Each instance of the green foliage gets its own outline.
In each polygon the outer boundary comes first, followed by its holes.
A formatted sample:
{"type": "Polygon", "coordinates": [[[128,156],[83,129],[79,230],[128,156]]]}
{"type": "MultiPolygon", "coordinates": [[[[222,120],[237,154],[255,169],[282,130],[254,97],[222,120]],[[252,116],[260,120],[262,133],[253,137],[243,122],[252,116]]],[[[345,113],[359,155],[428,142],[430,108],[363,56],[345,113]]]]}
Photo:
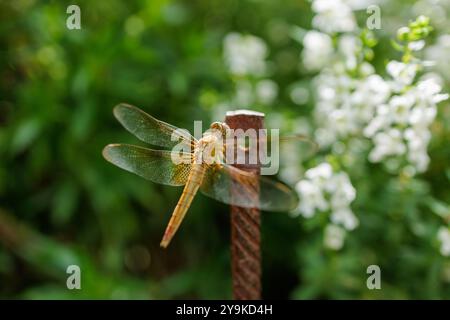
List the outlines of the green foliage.
{"type": "Polygon", "coordinates": [[[414,58],[412,49],[411,44],[417,41],[423,41],[434,30],[430,24],[430,19],[424,16],[420,16],[414,21],[410,22],[408,27],[404,27],[400,28],[397,32],[397,38],[402,44],[393,41],[394,48],[404,53],[402,58],[403,62],[407,63],[414,58]]]}

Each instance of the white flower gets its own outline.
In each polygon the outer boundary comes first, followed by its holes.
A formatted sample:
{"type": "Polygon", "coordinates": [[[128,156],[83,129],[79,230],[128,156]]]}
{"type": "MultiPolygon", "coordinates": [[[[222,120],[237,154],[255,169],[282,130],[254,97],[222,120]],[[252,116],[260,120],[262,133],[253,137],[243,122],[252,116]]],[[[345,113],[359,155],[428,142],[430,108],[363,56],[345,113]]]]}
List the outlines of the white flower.
{"type": "Polygon", "coordinates": [[[405,139],[408,143],[408,146],[411,151],[414,151],[426,149],[428,143],[431,138],[431,134],[430,131],[425,128],[415,127],[417,128],[409,128],[405,130],[404,135],[405,139]]]}
{"type": "Polygon", "coordinates": [[[375,144],[374,149],[370,152],[369,157],[370,162],[379,162],[388,156],[399,155],[403,155],[406,151],[406,147],[403,141],[401,131],[394,128],[392,128],[385,132],[383,131],[376,133],[373,139],[375,144]]]}
{"type": "Polygon", "coordinates": [[[307,32],[303,39],[303,44],[304,48],[302,53],[303,63],[306,69],[311,70],[317,70],[325,66],[329,62],[331,57],[333,53],[333,46],[331,37],[324,33],[313,30],[307,32]]]}
{"type": "Polygon", "coordinates": [[[356,191],[352,184],[351,184],[350,180],[348,176],[345,172],[340,172],[333,175],[333,176],[327,184],[326,189],[331,195],[331,203],[333,208],[341,208],[350,205],[351,202],[353,202],[356,196],[356,191]]]}
{"type": "Polygon", "coordinates": [[[252,35],[242,35],[234,32],[227,35],[224,40],[224,56],[225,62],[229,69],[230,73],[238,76],[251,75],[259,76],[264,74],[266,68],[266,64],[265,60],[267,56],[268,52],[265,42],[261,39],[252,35]]]}
{"type": "Polygon", "coordinates": [[[343,247],[345,236],[345,230],[340,227],[333,224],[329,224],[325,229],[324,234],[324,243],[325,247],[326,247],[333,250],[339,250],[343,247]]]}
{"type": "Polygon", "coordinates": [[[362,62],[359,69],[362,76],[368,76],[374,74],[375,70],[373,66],[370,63],[366,62],[362,62]]]}
{"type": "Polygon", "coordinates": [[[450,256],[450,232],[448,228],[446,227],[440,227],[437,234],[437,237],[441,244],[440,251],[443,256],[450,256]]]}
{"type": "Polygon", "coordinates": [[[427,168],[429,164],[430,160],[426,149],[418,149],[420,150],[410,151],[408,154],[408,161],[410,161],[415,167],[418,173],[419,172],[424,172],[427,168]]]}
{"type": "Polygon", "coordinates": [[[274,81],[267,79],[259,81],[256,85],[256,95],[259,101],[263,104],[267,105],[272,103],[276,98],[278,94],[278,86],[274,81]]]}
{"type": "MultiPolygon", "coordinates": [[[[350,144],[350,140],[363,135],[373,141],[373,147],[369,154],[369,161],[374,162],[385,161],[386,166],[392,170],[397,169],[406,162],[404,169],[409,168],[407,172],[424,172],[431,161],[426,151],[431,138],[430,126],[437,116],[437,103],[449,98],[448,94],[442,92],[442,80],[426,75],[416,81],[417,71],[432,66],[431,61],[420,61],[416,59],[411,62],[390,61],[385,67],[389,76],[386,80],[376,73],[374,68],[369,62],[358,62],[357,56],[362,46],[361,40],[353,35],[357,28],[352,10],[360,7],[365,0],[312,0],[312,8],[315,13],[312,24],[320,31],[311,31],[305,36],[303,58],[306,66],[312,69],[322,67],[326,56],[333,60],[314,78],[315,96],[316,100],[314,114],[317,125],[314,135],[321,148],[330,148],[336,155],[344,149],[337,144],[350,144]],[[333,50],[333,39],[337,40],[336,50],[333,50]],[[332,39],[327,34],[333,35],[332,39]]],[[[433,49],[425,52],[435,60],[439,60],[443,70],[448,70],[446,77],[450,72],[450,35],[441,35],[433,49]]],[[[345,201],[334,203],[339,196],[331,191],[331,178],[319,181],[326,199],[330,201],[330,210],[336,222],[341,217],[347,217],[351,215],[336,212],[348,212],[349,204],[345,205],[345,201]]],[[[418,51],[424,48],[425,42],[420,40],[408,43],[410,51],[418,51]]]]}
{"type": "Polygon", "coordinates": [[[407,123],[410,116],[410,111],[412,107],[415,102],[415,100],[413,96],[409,94],[407,94],[400,96],[393,96],[389,102],[389,105],[392,110],[392,114],[394,122],[401,124],[407,123]]]}
{"type": "Polygon", "coordinates": [[[314,215],[316,209],[322,212],[331,209],[334,215],[334,220],[344,223],[350,229],[356,227],[356,217],[352,218],[348,213],[352,213],[349,207],[356,197],[356,191],[351,182],[348,176],[344,171],[334,173],[330,163],[324,162],[313,168],[306,171],[305,178],[297,184],[296,189],[301,199],[299,208],[303,215],[310,217],[314,215]]]}
{"type": "Polygon", "coordinates": [[[299,210],[302,215],[308,218],[313,216],[317,208],[321,211],[324,211],[328,209],[328,204],[325,199],[320,187],[312,182],[307,180],[302,180],[297,183],[296,188],[300,198],[299,210]]]}
{"type": "Polygon", "coordinates": [[[316,140],[319,145],[323,147],[331,145],[336,139],[336,137],[333,131],[328,129],[329,128],[318,128],[314,133],[315,140],[316,140]]]}
{"type": "Polygon", "coordinates": [[[414,127],[427,127],[432,123],[435,118],[437,113],[437,109],[435,105],[434,105],[427,107],[422,105],[418,105],[420,106],[417,106],[410,112],[409,117],[409,123],[414,127]]]}
{"type": "Polygon", "coordinates": [[[347,207],[342,207],[344,208],[339,208],[333,211],[330,218],[332,222],[333,223],[337,225],[342,225],[345,229],[350,231],[355,229],[358,226],[359,222],[355,215],[353,213],[351,209],[347,207]]]}
{"type": "Polygon", "coordinates": [[[357,37],[353,35],[347,34],[345,34],[340,37],[339,36],[338,45],[339,51],[346,57],[350,56],[354,56],[356,51],[361,48],[362,42],[361,44],[361,40],[357,37]]]}
{"type": "Polygon", "coordinates": [[[442,90],[441,86],[435,78],[430,78],[425,80],[418,82],[417,86],[417,90],[416,92],[418,96],[417,99],[425,103],[433,105],[445,100],[450,96],[447,94],[440,94],[441,88],[442,90]]]}
{"type": "Polygon", "coordinates": [[[418,41],[414,41],[409,43],[408,46],[410,50],[414,51],[418,51],[424,48],[425,44],[425,42],[424,40],[420,40],[418,41]]]}
{"type": "Polygon", "coordinates": [[[408,154],[407,158],[416,168],[419,173],[425,171],[428,166],[430,160],[427,152],[427,148],[429,141],[431,138],[431,134],[427,128],[414,127],[406,129],[404,135],[408,145],[408,154]]]}
{"type": "Polygon", "coordinates": [[[375,108],[381,104],[385,103],[391,92],[389,84],[378,75],[373,74],[356,84],[355,90],[350,97],[350,104],[357,114],[358,120],[358,127],[362,126],[359,123],[364,124],[374,117],[375,108]]]}
{"type": "Polygon", "coordinates": [[[356,53],[361,47],[361,41],[358,37],[351,35],[343,35],[339,38],[339,42],[338,46],[339,50],[342,54],[344,57],[346,66],[348,69],[352,69],[356,68],[357,64],[356,53]]]}
{"type": "Polygon", "coordinates": [[[336,89],[331,86],[326,85],[328,84],[322,83],[324,84],[319,84],[318,91],[318,93],[319,99],[324,100],[334,100],[337,94],[336,89]]]}
{"type": "Polygon", "coordinates": [[[325,162],[313,168],[307,170],[305,174],[306,177],[311,180],[323,182],[331,178],[332,176],[332,168],[330,164],[325,162]]]}
{"type": "Polygon", "coordinates": [[[344,1],[340,0],[314,0],[312,4],[312,9],[316,14],[313,19],[312,23],[314,27],[322,31],[327,33],[342,32],[350,32],[356,30],[357,26],[356,23],[355,18],[351,9],[344,1]]]}
{"type": "Polygon", "coordinates": [[[367,137],[373,137],[374,134],[378,131],[387,129],[391,124],[393,119],[390,108],[387,104],[382,104],[377,107],[377,108],[375,117],[371,120],[364,130],[364,135],[367,137]]]}
{"type": "Polygon", "coordinates": [[[394,81],[393,86],[394,90],[398,91],[402,90],[405,86],[410,85],[413,81],[415,77],[417,70],[417,64],[406,64],[401,62],[395,61],[390,61],[386,67],[387,72],[390,74],[394,81]]]}
{"type": "MultiPolygon", "coordinates": [[[[382,79],[379,75],[371,74],[366,78],[359,80],[353,79],[346,75],[336,74],[329,71],[324,71],[316,80],[316,84],[318,96],[318,100],[315,111],[315,116],[320,126],[315,134],[317,139],[323,147],[327,146],[334,142],[340,138],[346,138],[363,132],[369,121],[374,118],[376,112],[376,108],[385,103],[391,94],[391,89],[389,83],[382,79]]],[[[367,129],[366,135],[372,135],[379,129],[387,116],[383,116],[383,122],[380,116],[371,127],[367,129]]]]}
{"type": "Polygon", "coordinates": [[[344,109],[337,109],[332,111],[329,115],[329,120],[334,126],[335,132],[339,134],[339,136],[345,137],[350,133],[354,133],[357,128],[356,123],[355,114],[351,108],[348,107],[344,109]]]}
{"type": "Polygon", "coordinates": [[[369,99],[368,103],[371,103],[376,106],[386,101],[389,96],[390,96],[391,92],[389,85],[382,77],[376,74],[374,74],[367,77],[367,78],[363,83],[361,91],[367,94],[366,99],[369,99]]]}
{"type": "MultiPolygon", "coordinates": [[[[364,135],[373,139],[375,146],[369,155],[369,160],[373,162],[379,162],[389,156],[399,156],[405,154],[407,161],[414,166],[414,172],[422,172],[426,170],[430,161],[427,151],[427,147],[431,137],[429,127],[436,117],[437,111],[436,103],[448,98],[448,94],[441,94],[441,86],[435,77],[428,77],[410,88],[402,95],[394,95],[389,101],[388,105],[381,104],[377,109],[375,116],[364,129],[364,135]]],[[[408,66],[403,64],[400,65],[393,63],[394,69],[398,67],[401,69],[408,66]]]]}
{"type": "Polygon", "coordinates": [[[314,216],[316,212],[328,212],[331,223],[326,227],[325,232],[324,243],[326,247],[336,250],[340,249],[344,243],[345,230],[340,227],[341,226],[347,230],[353,230],[358,226],[359,222],[350,207],[356,196],[356,191],[351,182],[348,176],[345,172],[334,172],[330,164],[325,162],[306,171],[305,178],[297,183],[296,188],[300,198],[299,212],[306,218],[310,218],[314,216]]]}

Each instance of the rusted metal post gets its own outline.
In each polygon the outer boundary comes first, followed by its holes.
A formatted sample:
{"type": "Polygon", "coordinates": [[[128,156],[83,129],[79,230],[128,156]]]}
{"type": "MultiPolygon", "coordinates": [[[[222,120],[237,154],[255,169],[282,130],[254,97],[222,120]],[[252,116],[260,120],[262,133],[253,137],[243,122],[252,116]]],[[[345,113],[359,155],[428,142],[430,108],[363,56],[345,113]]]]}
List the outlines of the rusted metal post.
{"type": "MultiPolygon", "coordinates": [[[[260,213],[259,209],[253,208],[244,208],[235,206],[231,206],[231,254],[232,274],[233,298],[237,300],[254,300],[261,299],[261,254],[260,243],[261,239],[260,232],[260,213]]],[[[238,110],[227,113],[225,121],[231,129],[241,129],[245,131],[249,129],[254,129],[258,132],[264,128],[264,114],[257,112],[245,110],[238,110]]],[[[242,170],[259,174],[260,172],[260,167],[259,163],[255,164],[244,163],[246,164],[235,164],[234,166],[242,170]]],[[[250,198],[259,199],[259,186],[256,186],[251,192],[250,198]]]]}

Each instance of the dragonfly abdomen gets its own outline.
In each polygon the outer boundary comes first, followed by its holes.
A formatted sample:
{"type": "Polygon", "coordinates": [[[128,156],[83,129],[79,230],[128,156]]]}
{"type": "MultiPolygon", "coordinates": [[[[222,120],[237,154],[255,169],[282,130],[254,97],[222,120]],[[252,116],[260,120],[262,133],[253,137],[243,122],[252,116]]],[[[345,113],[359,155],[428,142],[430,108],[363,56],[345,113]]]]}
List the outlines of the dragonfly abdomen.
{"type": "Polygon", "coordinates": [[[164,248],[168,246],[171,240],[178,229],[187,211],[191,204],[193,199],[199,188],[202,182],[204,173],[206,168],[203,164],[193,164],[186,184],[184,188],[181,196],[173,212],[170,220],[165,232],[162,240],[160,244],[164,248]]]}

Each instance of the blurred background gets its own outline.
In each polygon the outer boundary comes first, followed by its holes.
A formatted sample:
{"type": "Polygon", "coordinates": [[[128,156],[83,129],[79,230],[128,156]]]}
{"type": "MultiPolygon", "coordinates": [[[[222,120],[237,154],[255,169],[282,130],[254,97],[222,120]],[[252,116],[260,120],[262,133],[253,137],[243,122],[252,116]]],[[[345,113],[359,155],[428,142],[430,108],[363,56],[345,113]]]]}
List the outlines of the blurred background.
{"type": "MultiPolygon", "coordinates": [[[[198,194],[182,225],[168,249],[158,247],[163,232],[182,189],[154,184],[111,165],[102,158],[101,149],[110,142],[139,143],[112,116],[112,107],[123,101],[137,106],[159,119],[192,131],[194,120],[222,121],[226,111],[245,107],[266,113],[266,127],[307,134],[320,142],[324,129],[318,107],[323,95],[316,92],[330,65],[337,66],[352,45],[341,41],[346,34],[358,40],[362,58],[354,62],[358,71],[347,76],[358,84],[374,73],[387,80],[386,63],[404,57],[392,44],[398,29],[425,13],[434,29],[426,39],[426,48],[416,54],[422,59],[435,61],[431,76],[438,79],[443,92],[447,92],[450,75],[449,2],[436,0],[404,1],[195,0],[87,1],[0,0],[0,298],[57,299],[231,299],[229,207],[198,194]],[[365,32],[368,6],[375,3],[381,10],[381,27],[369,34],[365,32]],[[81,290],[66,289],[66,267],[73,264],[81,266],[81,290]],[[81,30],[66,28],[68,5],[77,4],[81,9],[81,30]],[[308,55],[305,35],[313,29],[321,34],[308,33],[316,54],[308,55]],[[334,19],[336,30],[325,30],[334,27],[322,19],[334,19]]],[[[294,148],[284,153],[285,166],[278,178],[296,187],[302,197],[307,186],[300,183],[308,169],[321,167],[322,173],[309,170],[309,178],[327,174],[326,162],[347,188],[347,210],[343,225],[326,205],[303,206],[295,213],[262,213],[263,298],[285,299],[450,299],[450,146],[450,112],[448,100],[439,103],[429,128],[428,160],[419,170],[370,155],[372,140],[356,129],[349,134],[338,134],[312,156],[305,157],[294,148]],[[369,290],[366,284],[368,265],[381,267],[381,290],[369,290]]]]}

